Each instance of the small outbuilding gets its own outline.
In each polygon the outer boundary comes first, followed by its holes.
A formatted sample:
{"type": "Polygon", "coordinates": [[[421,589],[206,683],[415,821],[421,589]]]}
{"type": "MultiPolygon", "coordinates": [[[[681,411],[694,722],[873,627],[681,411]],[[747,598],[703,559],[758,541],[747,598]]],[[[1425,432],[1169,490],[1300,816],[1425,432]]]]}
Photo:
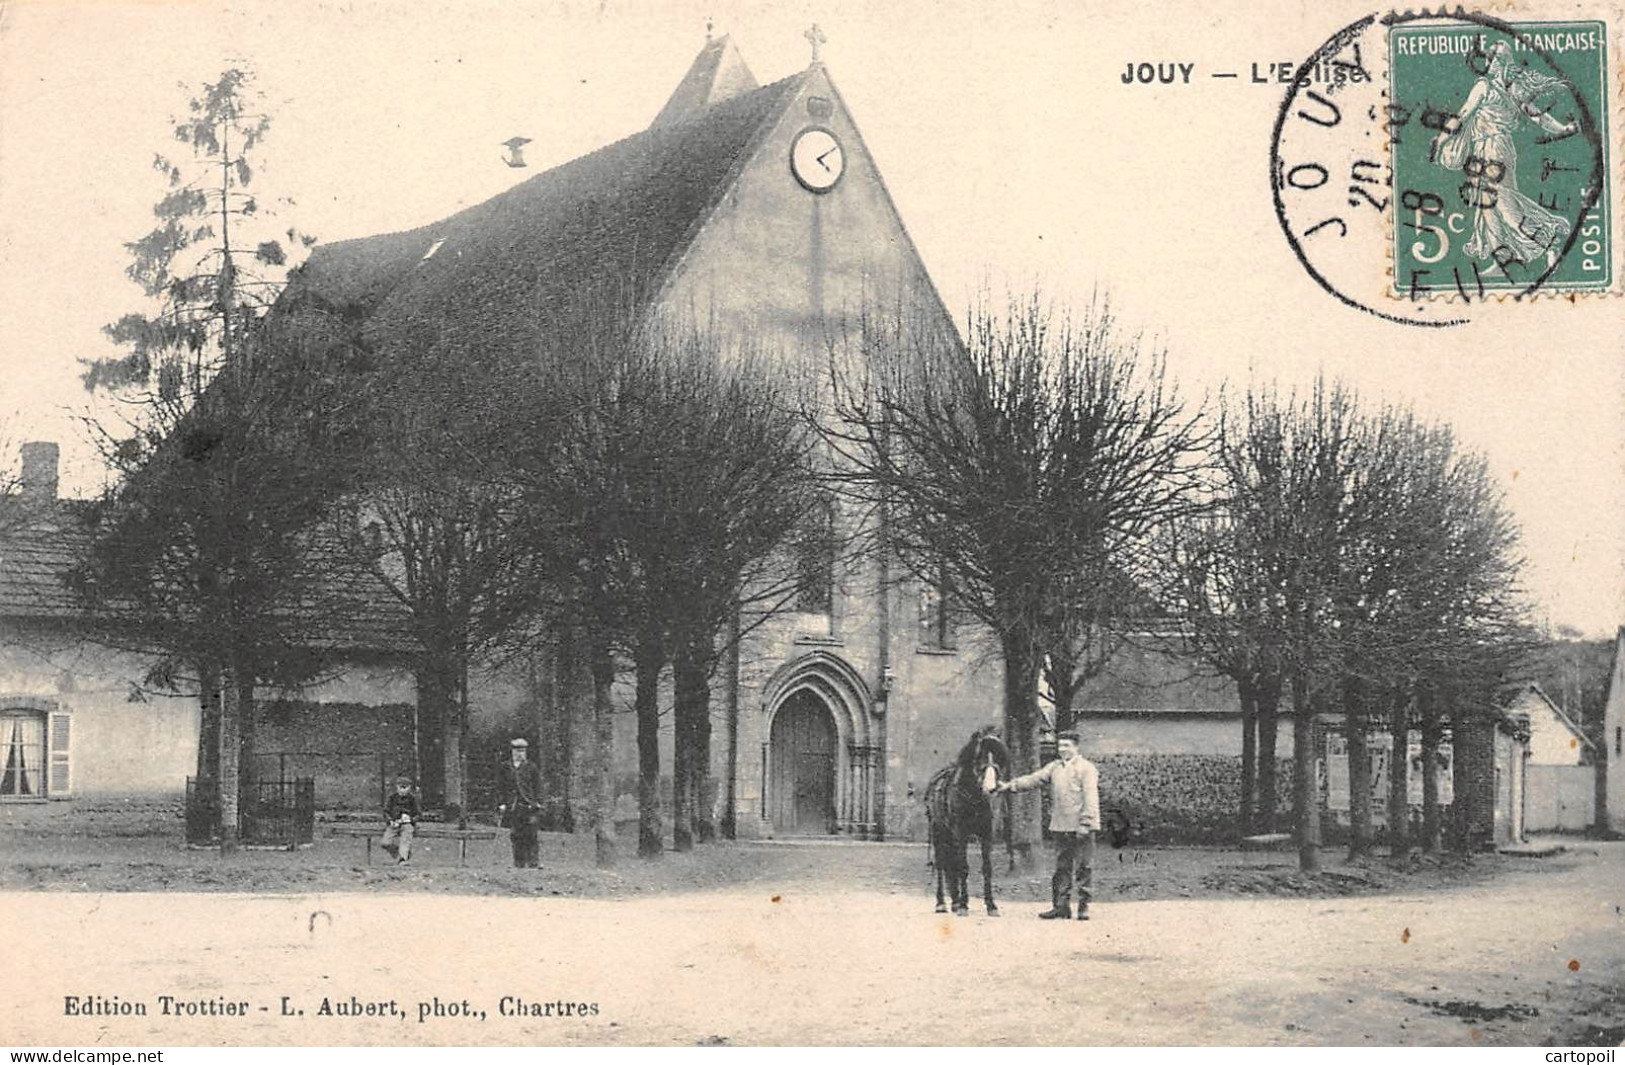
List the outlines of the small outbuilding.
{"type": "Polygon", "coordinates": [[[1523,827],[1526,832],[1587,831],[1595,821],[1595,747],[1572,718],[1536,684],[1530,682],[1515,691],[1505,707],[1511,715],[1529,720],[1529,733],[1523,827]]]}

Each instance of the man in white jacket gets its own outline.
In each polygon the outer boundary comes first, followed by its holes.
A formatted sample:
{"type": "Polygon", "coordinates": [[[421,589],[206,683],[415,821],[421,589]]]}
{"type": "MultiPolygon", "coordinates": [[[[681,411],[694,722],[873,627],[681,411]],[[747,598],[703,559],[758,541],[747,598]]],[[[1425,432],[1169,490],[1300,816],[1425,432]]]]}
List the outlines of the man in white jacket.
{"type": "Polygon", "coordinates": [[[1071,919],[1071,897],[1075,881],[1078,895],[1077,919],[1089,920],[1096,833],[1100,826],[1098,772],[1094,764],[1080,756],[1078,732],[1066,730],[1057,736],[1057,758],[1036,771],[999,785],[999,791],[1025,791],[1048,781],[1051,798],[1050,830],[1057,846],[1056,867],[1052,880],[1052,908],[1038,915],[1043,919],[1071,919]]]}

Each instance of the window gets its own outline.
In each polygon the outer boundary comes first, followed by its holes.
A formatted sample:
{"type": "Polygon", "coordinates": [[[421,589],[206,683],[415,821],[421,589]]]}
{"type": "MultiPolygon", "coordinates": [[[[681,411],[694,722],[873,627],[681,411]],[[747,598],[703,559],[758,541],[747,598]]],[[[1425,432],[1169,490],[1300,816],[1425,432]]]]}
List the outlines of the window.
{"type": "Polygon", "coordinates": [[[796,551],[797,610],[804,613],[831,614],[833,609],[836,546],[833,503],[823,503],[809,513],[797,538],[796,551]]]}
{"type": "Polygon", "coordinates": [[[940,571],[935,580],[921,580],[919,588],[919,644],[922,649],[951,650],[955,647],[953,608],[950,586],[945,573],[940,571]]]}
{"type": "Polygon", "coordinates": [[[11,799],[44,798],[46,794],[46,735],[44,714],[33,711],[12,710],[0,713],[0,798],[11,799]]]}

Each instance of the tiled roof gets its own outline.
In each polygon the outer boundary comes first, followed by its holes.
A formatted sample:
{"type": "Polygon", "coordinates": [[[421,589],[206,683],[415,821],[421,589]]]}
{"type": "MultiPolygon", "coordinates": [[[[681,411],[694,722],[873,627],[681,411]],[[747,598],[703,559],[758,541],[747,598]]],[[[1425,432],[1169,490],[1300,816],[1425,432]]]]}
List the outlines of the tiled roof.
{"type": "MultiPolygon", "coordinates": [[[[84,559],[95,534],[92,506],[76,501],[58,501],[47,506],[32,505],[27,520],[0,523],[0,620],[57,622],[80,626],[87,636],[131,626],[143,627],[141,621],[113,606],[98,614],[79,599],[70,586],[70,576],[84,559]]],[[[406,610],[368,571],[352,562],[336,539],[326,533],[314,535],[305,559],[310,569],[308,587],[320,588],[322,593],[290,606],[290,612],[310,619],[309,630],[311,647],[387,653],[409,651],[413,645],[406,610]]],[[[0,516],[16,512],[18,500],[0,498],[0,516]]]]}
{"type": "Polygon", "coordinates": [[[742,165],[761,132],[779,115],[805,78],[804,73],[734,96],[678,123],[654,127],[538,175],[481,204],[417,230],[318,246],[284,295],[285,304],[305,296],[365,316],[364,337],[375,346],[425,345],[444,355],[497,360],[506,355],[532,356],[544,348],[557,324],[582,311],[607,304],[634,311],[644,309],[742,165]]]}
{"type": "Polygon", "coordinates": [[[82,556],[92,536],[84,507],[68,501],[43,506],[13,498],[0,500],[0,545],[0,618],[25,619],[72,619],[84,614],[64,580],[82,556]]]}

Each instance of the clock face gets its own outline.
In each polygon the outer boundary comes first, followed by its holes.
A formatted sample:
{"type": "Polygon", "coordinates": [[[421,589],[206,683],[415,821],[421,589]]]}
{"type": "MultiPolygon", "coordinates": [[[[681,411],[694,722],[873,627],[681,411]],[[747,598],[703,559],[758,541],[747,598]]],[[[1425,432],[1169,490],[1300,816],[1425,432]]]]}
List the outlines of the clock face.
{"type": "Polygon", "coordinates": [[[808,127],[796,136],[791,149],[791,169],[798,181],[808,190],[819,193],[827,192],[835,186],[841,178],[844,167],[844,152],[841,144],[833,133],[821,127],[808,127]]]}

